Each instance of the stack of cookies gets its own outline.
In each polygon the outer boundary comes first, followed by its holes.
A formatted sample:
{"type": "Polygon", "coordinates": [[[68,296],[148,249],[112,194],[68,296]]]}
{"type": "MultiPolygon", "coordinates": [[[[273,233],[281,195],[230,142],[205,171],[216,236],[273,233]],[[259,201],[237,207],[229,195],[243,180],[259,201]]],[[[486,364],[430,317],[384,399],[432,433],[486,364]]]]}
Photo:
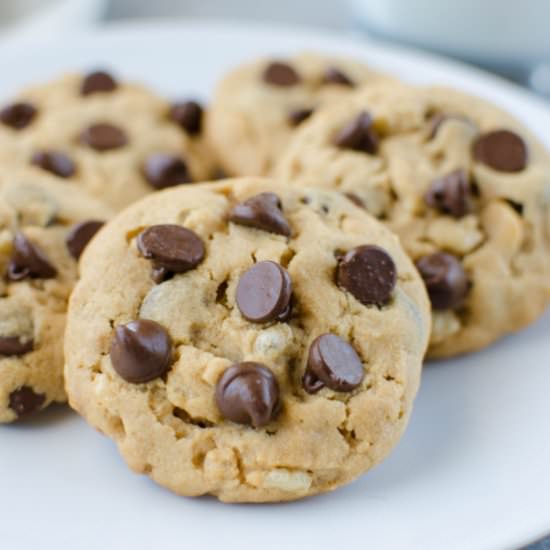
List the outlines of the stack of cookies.
{"type": "Polygon", "coordinates": [[[220,83],[207,110],[193,100],[172,104],[140,86],[120,82],[104,71],[69,77],[24,91],[0,113],[0,422],[11,422],[65,400],[93,426],[113,439],[130,467],[183,496],[211,494],[227,502],[287,501],[335,489],[382,462],[403,435],[419,385],[423,360],[474,352],[536,320],[550,302],[550,157],[542,145],[518,121],[487,102],[450,89],[414,87],[373,71],[358,61],[304,53],[288,60],[262,60],[232,70],[220,83]]]}

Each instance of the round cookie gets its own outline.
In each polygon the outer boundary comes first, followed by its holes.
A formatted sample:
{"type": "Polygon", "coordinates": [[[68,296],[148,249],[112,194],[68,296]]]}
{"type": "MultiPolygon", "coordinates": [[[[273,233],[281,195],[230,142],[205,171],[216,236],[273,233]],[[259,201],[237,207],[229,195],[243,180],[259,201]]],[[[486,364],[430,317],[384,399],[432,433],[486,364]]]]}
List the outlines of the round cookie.
{"type": "Polygon", "coordinates": [[[374,85],[317,114],[300,129],[278,166],[277,175],[299,185],[337,189],[381,219],[400,236],[403,246],[416,263],[427,285],[433,307],[433,326],[429,356],[444,357],[480,349],[508,333],[528,325],[542,313],[550,299],[550,165],[548,152],[517,120],[488,102],[453,90],[440,88],[418,89],[393,83],[374,85]]]}
{"type": "Polygon", "coordinates": [[[182,495],[212,494],[224,501],[274,501],[295,499],[333,489],[350,481],[382,460],[397,442],[406,426],[420,379],[421,365],[428,339],[429,304],[423,283],[393,234],[338,194],[252,178],[169,190],[147,197],[115,218],[89,247],[81,264],[82,277],[71,298],[66,339],[66,379],[70,403],[89,423],[114,439],[130,467],[182,495]]]}
{"type": "Polygon", "coordinates": [[[0,110],[0,157],[2,168],[11,171],[14,166],[28,165],[38,173],[45,171],[64,181],[78,185],[113,208],[118,210],[153,191],[177,184],[203,180],[212,177],[214,168],[212,157],[202,133],[203,112],[201,106],[192,101],[171,105],[141,86],[117,81],[107,73],[97,72],[84,75],[71,74],[55,81],[23,91],[18,97],[0,110]]]}
{"type": "Polygon", "coordinates": [[[74,187],[54,181],[47,176],[38,177],[33,173],[21,171],[7,178],[2,174],[0,181],[0,423],[10,422],[44,408],[52,402],[62,402],[66,400],[63,381],[63,339],[66,309],[69,296],[77,277],[77,258],[89,240],[111,213],[107,207],[74,187]]]}
{"type": "Polygon", "coordinates": [[[225,172],[230,175],[243,176],[269,175],[274,165],[297,127],[321,105],[347,95],[358,86],[389,78],[373,71],[358,61],[308,53],[295,56],[288,60],[260,60],[235,68],[220,82],[215,92],[207,119],[207,133],[225,172]]]}

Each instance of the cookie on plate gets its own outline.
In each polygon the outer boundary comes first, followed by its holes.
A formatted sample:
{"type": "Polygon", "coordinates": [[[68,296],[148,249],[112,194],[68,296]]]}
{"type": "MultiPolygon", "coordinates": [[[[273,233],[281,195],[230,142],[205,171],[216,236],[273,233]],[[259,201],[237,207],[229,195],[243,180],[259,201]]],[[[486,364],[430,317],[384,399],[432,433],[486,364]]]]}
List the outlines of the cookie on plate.
{"type": "Polygon", "coordinates": [[[88,422],[115,440],[130,467],[182,495],[212,494],[224,501],[275,501],[296,499],[335,488],[350,481],[382,460],[397,442],[406,426],[417,389],[429,330],[429,303],[422,281],[393,234],[339,194],[251,178],[168,190],[146,198],[117,216],[91,244],[81,260],[81,278],[70,301],[66,342],[66,379],[70,403],[88,422]]]}
{"type": "Polygon", "coordinates": [[[298,55],[288,60],[264,59],[235,68],[218,84],[207,119],[207,133],[225,172],[230,175],[245,176],[268,175],[296,129],[322,104],[347,95],[358,86],[389,78],[373,71],[359,61],[309,53],[298,55]]]}
{"type": "Polygon", "coordinates": [[[189,101],[171,105],[142,86],[118,81],[105,72],[95,72],[84,76],[72,74],[52,82],[25,90],[15,99],[3,105],[0,111],[0,169],[12,170],[14,166],[27,165],[37,172],[46,172],[64,181],[80,186],[91,195],[101,199],[109,206],[118,210],[153,191],[178,184],[203,180],[212,176],[214,168],[212,156],[202,133],[203,109],[197,102],[189,101]]]}
{"type": "Polygon", "coordinates": [[[278,166],[278,175],[298,185],[337,189],[381,219],[400,236],[405,249],[414,260],[426,283],[434,311],[430,356],[443,357],[480,349],[508,333],[528,325],[542,313],[550,299],[550,165],[548,153],[532,134],[514,118],[488,102],[450,89],[416,89],[403,85],[373,85],[316,115],[301,128],[278,166]]]}
{"type": "Polygon", "coordinates": [[[7,178],[3,174],[0,179],[0,423],[10,422],[44,408],[52,402],[61,402],[66,400],[63,382],[63,337],[67,302],[77,276],[77,260],[84,247],[111,213],[101,202],[87,196],[84,192],[69,185],[57,182],[52,178],[21,171],[7,178]]]}

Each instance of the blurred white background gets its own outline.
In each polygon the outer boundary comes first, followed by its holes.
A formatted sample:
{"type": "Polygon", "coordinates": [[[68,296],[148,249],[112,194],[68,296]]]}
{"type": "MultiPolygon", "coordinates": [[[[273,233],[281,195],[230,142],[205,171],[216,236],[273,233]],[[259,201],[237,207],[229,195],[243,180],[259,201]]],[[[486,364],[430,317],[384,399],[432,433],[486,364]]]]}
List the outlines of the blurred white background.
{"type": "Polygon", "coordinates": [[[334,31],[367,33],[376,37],[414,45],[455,56],[478,64],[531,87],[543,95],[550,97],[550,35],[547,30],[550,19],[550,0],[406,0],[96,0],[0,0],[0,29],[5,37],[15,40],[26,40],[45,35],[56,36],[60,30],[72,31],[95,22],[139,18],[210,17],[220,19],[242,19],[323,27],[334,31]]]}

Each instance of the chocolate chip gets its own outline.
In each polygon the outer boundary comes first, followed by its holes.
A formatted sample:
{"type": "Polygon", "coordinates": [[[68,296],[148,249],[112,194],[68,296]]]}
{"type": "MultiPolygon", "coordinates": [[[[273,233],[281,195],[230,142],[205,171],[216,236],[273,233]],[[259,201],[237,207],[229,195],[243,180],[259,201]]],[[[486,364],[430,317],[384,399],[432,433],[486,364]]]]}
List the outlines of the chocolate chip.
{"type": "Polygon", "coordinates": [[[89,74],[83,79],[81,86],[81,95],[85,96],[88,95],[99,92],[111,92],[117,89],[117,83],[113,77],[109,73],[102,71],[97,71],[89,74]]]}
{"type": "Polygon", "coordinates": [[[450,173],[433,181],[424,198],[427,205],[431,207],[439,210],[456,218],[460,218],[471,212],[470,189],[469,179],[466,172],[462,169],[458,169],[450,173]]]}
{"type": "Polygon", "coordinates": [[[31,159],[31,164],[39,167],[61,178],[69,178],[75,174],[76,170],[76,166],[72,159],[65,154],[57,151],[39,151],[34,154],[31,159]]]}
{"type": "Polygon", "coordinates": [[[497,130],[483,134],[477,138],[473,145],[473,153],[476,160],[500,172],[518,172],[524,170],[527,165],[528,157],[528,152],[526,144],[520,136],[513,132],[508,130],[497,130]]]}
{"type": "Polygon", "coordinates": [[[289,87],[298,84],[301,80],[300,76],[292,66],[286,63],[280,62],[272,62],[265,68],[263,75],[263,80],[270,84],[283,87],[289,87]]]}
{"type": "Polygon", "coordinates": [[[359,386],[364,377],[363,365],[354,348],[342,339],[334,334],[327,333],[316,338],[312,344],[309,351],[306,374],[303,381],[304,389],[309,393],[314,393],[325,386],[335,391],[348,392],[359,386]]]}
{"type": "Polygon", "coordinates": [[[144,164],[143,171],[145,177],[151,186],[157,189],[162,189],[185,183],[188,183],[192,181],[186,162],[178,156],[167,154],[157,153],[148,157],[144,164]]]}
{"type": "Polygon", "coordinates": [[[291,126],[295,127],[299,125],[310,117],[313,113],[315,109],[309,108],[305,108],[303,109],[299,109],[292,111],[288,114],[288,120],[291,126]]]}
{"type": "Polygon", "coordinates": [[[31,414],[41,409],[45,401],[45,395],[36,393],[30,386],[23,386],[22,387],[12,392],[9,397],[9,406],[16,414],[20,418],[31,414]]]}
{"type": "Polygon", "coordinates": [[[286,236],[291,236],[291,229],[282,211],[281,201],[275,193],[265,192],[254,196],[241,203],[237,204],[233,209],[230,215],[230,220],[235,223],[286,236]]]}
{"type": "Polygon", "coordinates": [[[302,384],[306,392],[312,394],[316,393],[326,385],[312,372],[306,369],[302,380],[302,384]]]}
{"type": "Polygon", "coordinates": [[[143,383],[153,380],[162,376],[170,369],[172,361],[172,341],[166,330],[156,321],[140,319],[117,327],[111,345],[110,356],[113,367],[117,374],[129,383],[143,383]]]}
{"type": "Polygon", "coordinates": [[[339,69],[335,67],[328,67],[325,72],[323,78],[323,83],[328,84],[334,84],[346,86],[351,87],[355,87],[354,81],[347,76],[344,72],[339,69]]]}
{"type": "Polygon", "coordinates": [[[288,272],[280,265],[272,261],[262,261],[254,265],[242,275],[237,286],[236,297],[237,306],[245,318],[252,322],[261,323],[275,320],[284,321],[289,317],[291,309],[292,283],[288,272]]]}
{"type": "Polygon", "coordinates": [[[364,305],[376,305],[380,307],[387,304],[390,300],[396,284],[397,277],[395,264],[387,252],[381,248],[373,245],[363,245],[349,251],[339,259],[336,275],[337,284],[348,291],[364,305]]]}
{"type": "Polygon", "coordinates": [[[20,130],[28,126],[33,120],[37,114],[37,109],[32,104],[24,102],[19,102],[10,105],[4,108],[0,112],[0,121],[4,124],[16,130],[20,130]]]}
{"type": "Polygon", "coordinates": [[[23,341],[17,336],[8,337],[4,336],[0,336],[0,355],[9,356],[18,356],[23,355],[33,350],[34,343],[32,339],[23,341]]]}
{"type": "Polygon", "coordinates": [[[470,288],[468,278],[458,258],[450,254],[439,252],[431,255],[422,257],[416,264],[419,271],[426,285],[433,309],[438,310],[445,310],[457,308],[462,304],[470,288]]]}
{"type": "Polygon", "coordinates": [[[7,276],[9,281],[19,281],[28,277],[44,279],[56,277],[58,271],[53,267],[44,253],[38,246],[33,244],[20,232],[15,235],[13,242],[14,249],[9,263],[7,276]]]}
{"type": "Polygon", "coordinates": [[[188,101],[174,104],[170,111],[170,118],[190,135],[196,135],[201,134],[203,118],[203,107],[198,103],[194,101],[188,101]]]}
{"type": "Polygon", "coordinates": [[[66,245],[68,250],[72,257],[78,260],[89,242],[104,224],[104,222],[95,220],[89,220],[73,225],[70,230],[66,238],[66,245]]]}
{"type": "Polygon", "coordinates": [[[102,152],[123,147],[128,144],[128,139],[124,131],[118,127],[107,123],[98,123],[100,124],[91,125],[82,132],[80,138],[82,143],[98,151],[102,152]]]}
{"type": "Polygon", "coordinates": [[[378,147],[379,139],[373,127],[373,121],[370,115],[366,112],[361,112],[356,118],[349,123],[339,132],[334,141],[335,145],[340,148],[349,149],[368,153],[369,154],[376,154],[378,147]]]}
{"type": "Polygon", "coordinates": [[[269,424],[277,415],[280,409],[280,392],[278,383],[272,372],[266,367],[259,363],[251,362],[236,363],[227,369],[223,374],[217,384],[215,397],[217,405],[222,415],[227,419],[237,423],[252,426],[257,428],[269,424]]]}
{"type": "Polygon", "coordinates": [[[201,263],[205,254],[204,244],[198,235],[186,228],[176,225],[162,224],[152,226],[140,233],[137,239],[137,247],[143,257],[152,261],[153,267],[153,278],[158,284],[175,273],[182,273],[192,269],[201,263]]]}

